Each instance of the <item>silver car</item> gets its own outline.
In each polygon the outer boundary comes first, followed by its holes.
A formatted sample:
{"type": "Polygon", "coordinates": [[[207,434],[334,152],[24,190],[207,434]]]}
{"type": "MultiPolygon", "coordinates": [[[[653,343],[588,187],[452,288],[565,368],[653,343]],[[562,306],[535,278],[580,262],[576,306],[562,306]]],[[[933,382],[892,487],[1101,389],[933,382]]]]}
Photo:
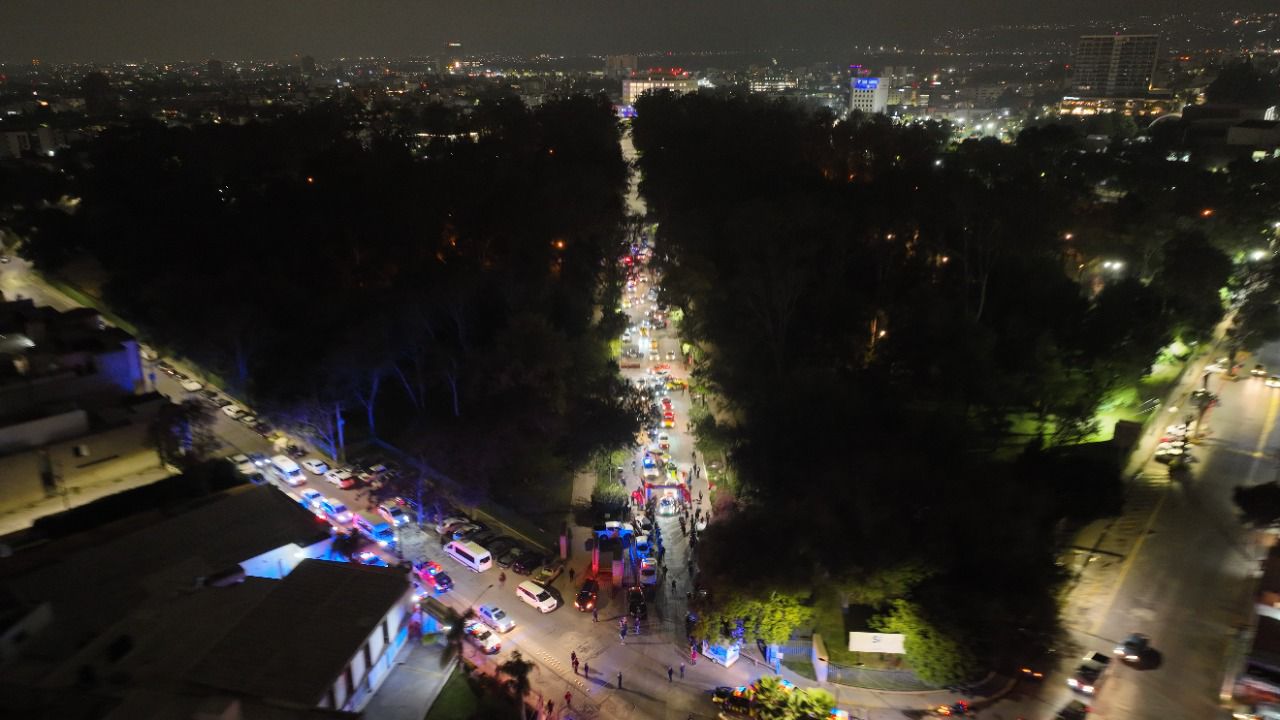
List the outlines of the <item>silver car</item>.
{"type": "Polygon", "coordinates": [[[501,633],[506,633],[513,629],[516,624],[500,607],[493,605],[482,605],[477,608],[477,615],[488,626],[501,633]]]}

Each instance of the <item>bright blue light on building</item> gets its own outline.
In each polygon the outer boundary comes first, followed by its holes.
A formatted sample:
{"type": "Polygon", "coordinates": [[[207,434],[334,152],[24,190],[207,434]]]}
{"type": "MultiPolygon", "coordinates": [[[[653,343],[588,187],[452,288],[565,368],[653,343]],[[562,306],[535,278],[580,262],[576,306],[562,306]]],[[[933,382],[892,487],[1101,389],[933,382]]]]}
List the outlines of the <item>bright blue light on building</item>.
{"type": "Polygon", "coordinates": [[[878,88],[879,78],[855,78],[853,81],[853,88],[859,90],[874,90],[878,88]]]}

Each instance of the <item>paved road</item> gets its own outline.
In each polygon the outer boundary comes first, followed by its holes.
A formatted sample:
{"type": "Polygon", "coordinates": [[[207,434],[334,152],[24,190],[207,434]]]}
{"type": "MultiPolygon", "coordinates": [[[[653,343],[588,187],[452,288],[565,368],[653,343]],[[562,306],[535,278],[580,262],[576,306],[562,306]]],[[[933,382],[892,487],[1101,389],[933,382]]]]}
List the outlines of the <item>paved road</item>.
{"type": "MultiPolygon", "coordinates": [[[[1254,572],[1262,551],[1255,545],[1255,536],[1241,528],[1231,497],[1232,487],[1275,480],[1280,437],[1275,423],[1280,409],[1280,390],[1265,388],[1263,379],[1250,377],[1247,372],[1238,381],[1212,374],[1209,387],[1221,400],[1206,416],[1206,437],[1193,453],[1197,460],[1186,473],[1171,476],[1167,467],[1148,459],[1152,440],[1147,438],[1144,455],[1136,458],[1123,516],[1098,523],[1083,534],[1075,568],[1084,568],[1063,613],[1073,644],[1062,649],[1061,664],[1040,689],[994,707],[1026,718],[1049,717],[1073,696],[1064,681],[1087,651],[1109,651],[1131,631],[1151,636],[1156,653],[1139,667],[1114,662],[1092,703],[1093,717],[1151,720],[1230,717],[1218,702],[1232,637],[1249,621],[1254,572]]],[[[1190,373],[1152,428],[1156,432],[1188,413],[1187,393],[1201,383],[1199,373],[1190,373]]],[[[1271,344],[1249,361],[1280,368],[1280,344],[1271,344]]]]}
{"type": "MultiPolygon", "coordinates": [[[[1163,466],[1152,464],[1143,469],[1150,490],[1142,491],[1155,502],[1147,531],[1122,568],[1112,604],[1087,631],[1111,641],[1135,631],[1151,636],[1160,654],[1151,670],[1117,669],[1096,704],[1103,717],[1148,718],[1189,717],[1208,718],[1220,714],[1218,701],[1229,642],[1237,627],[1248,622],[1250,599],[1260,551],[1240,525],[1231,497],[1232,487],[1274,480],[1280,437],[1275,423],[1280,406],[1280,390],[1265,387],[1262,378],[1247,377],[1234,382],[1215,374],[1209,386],[1222,400],[1208,415],[1208,437],[1196,454],[1200,462],[1187,474],[1170,479],[1163,466]]],[[[1280,368],[1280,344],[1264,347],[1258,361],[1280,368]]]]}

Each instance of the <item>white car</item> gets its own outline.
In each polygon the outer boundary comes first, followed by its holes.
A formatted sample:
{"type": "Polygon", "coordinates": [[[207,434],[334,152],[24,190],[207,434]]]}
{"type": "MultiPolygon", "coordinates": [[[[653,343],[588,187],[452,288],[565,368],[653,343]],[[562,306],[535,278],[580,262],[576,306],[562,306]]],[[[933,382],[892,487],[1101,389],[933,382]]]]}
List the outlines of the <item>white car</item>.
{"type": "Polygon", "coordinates": [[[485,624],[501,633],[506,633],[513,629],[517,624],[501,608],[495,605],[482,605],[477,608],[477,615],[485,624]]]}
{"type": "Polygon", "coordinates": [[[230,418],[237,419],[248,412],[243,408],[234,404],[231,404],[221,408],[221,412],[230,418]]]}
{"type": "Polygon", "coordinates": [[[319,510],[321,502],[325,500],[324,496],[319,491],[312,489],[306,489],[301,492],[300,496],[302,504],[309,509],[314,510],[319,510]]]}
{"type": "Polygon", "coordinates": [[[463,523],[469,522],[468,518],[461,516],[450,516],[444,518],[437,523],[435,527],[437,533],[442,533],[451,526],[463,523]]]}
{"type": "Polygon", "coordinates": [[[301,462],[300,464],[302,468],[315,475],[324,475],[329,469],[326,463],[321,460],[313,458],[309,458],[301,462]]]}
{"type": "Polygon", "coordinates": [[[343,525],[351,523],[353,519],[353,515],[341,501],[328,498],[323,498],[320,502],[319,508],[332,522],[343,525]]]}
{"type": "Polygon", "coordinates": [[[256,472],[256,467],[253,461],[245,454],[236,454],[228,458],[228,461],[234,465],[239,473],[243,475],[247,475],[256,472]]]}
{"type": "Polygon", "coordinates": [[[195,392],[200,391],[204,386],[200,383],[191,379],[186,379],[181,382],[181,387],[188,392],[195,392]]]}
{"type": "Polygon", "coordinates": [[[245,414],[236,419],[243,424],[251,427],[257,423],[258,419],[255,415],[245,414]]]}
{"type": "Polygon", "coordinates": [[[1265,385],[1270,388],[1280,388],[1280,375],[1269,375],[1265,382],[1265,385]]]}
{"type": "Polygon", "coordinates": [[[351,471],[347,469],[333,469],[323,474],[327,480],[338,487],[345,489],[351,488],[356,482],[354,477],[351,471]]]}

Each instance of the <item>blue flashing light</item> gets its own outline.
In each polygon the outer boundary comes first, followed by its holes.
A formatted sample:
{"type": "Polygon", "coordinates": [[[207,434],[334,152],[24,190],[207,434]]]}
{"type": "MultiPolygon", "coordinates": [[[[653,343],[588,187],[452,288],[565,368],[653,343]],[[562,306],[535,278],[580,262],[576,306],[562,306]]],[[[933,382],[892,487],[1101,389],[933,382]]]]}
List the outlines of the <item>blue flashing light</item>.
{"type": "Polygon", "coordinates": [[[874,90],[878,88],[879,82],[879,78],[855,78],[853,82],[853,87],[857,90],[874,90]]]}

